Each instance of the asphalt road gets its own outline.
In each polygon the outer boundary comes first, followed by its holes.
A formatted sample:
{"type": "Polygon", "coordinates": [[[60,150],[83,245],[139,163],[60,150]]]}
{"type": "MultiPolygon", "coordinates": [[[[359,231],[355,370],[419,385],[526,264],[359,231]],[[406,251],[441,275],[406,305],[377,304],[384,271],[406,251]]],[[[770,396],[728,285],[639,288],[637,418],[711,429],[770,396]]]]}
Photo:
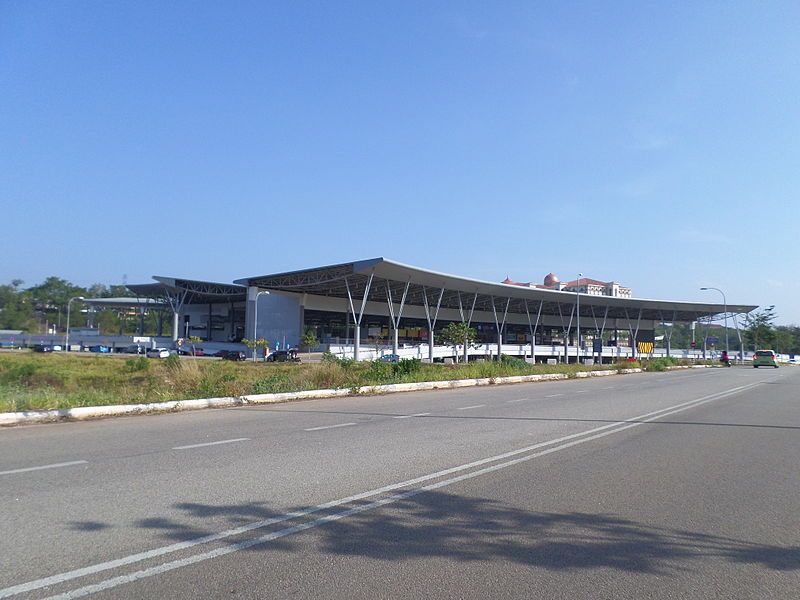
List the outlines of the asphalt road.
{"type": "Polygon", "coordinates": [[[800,590],[800,367],[774,370],[743,368],[698,370],[370,397],[359,397],[0,430],[0,598],[202,598],[798,598],[800,590]]]}

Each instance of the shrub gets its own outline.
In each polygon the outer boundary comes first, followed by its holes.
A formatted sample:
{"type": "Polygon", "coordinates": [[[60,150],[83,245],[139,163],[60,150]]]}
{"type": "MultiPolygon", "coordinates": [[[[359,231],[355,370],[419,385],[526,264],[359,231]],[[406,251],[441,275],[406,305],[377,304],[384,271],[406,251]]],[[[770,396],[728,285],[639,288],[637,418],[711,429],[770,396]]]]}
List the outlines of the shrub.
{"type": "Polygon", "coordinates": [[[178,371],[182,369],[182,362],[177,354],[170,354],[164,361],[165,365],[169,371],[178,371]]]}
{"type": "Polygon", "coordinates": [[[268,376],[254,382],[251,389],[253,394],[278,393],[296,391],[300,388],[290,380],[289,376],[285,373],[273,373],[268,376]]]}
{"type": "Polygon", "coordinates": [[[125,360],[126,369],[130,372],[144,372],[149,370],[151,365],[150,360],[143,356],[139,356],[138,358],[133,358],[125,360]]]}
{"type": "Polygon", "coordinates": [[[393,376],[400,377],[411,375],[420,371],[422,367],[422,363],[420,359],[413,358],[411,359],[403,359],[396,363],[390,363],[393,376]]]}

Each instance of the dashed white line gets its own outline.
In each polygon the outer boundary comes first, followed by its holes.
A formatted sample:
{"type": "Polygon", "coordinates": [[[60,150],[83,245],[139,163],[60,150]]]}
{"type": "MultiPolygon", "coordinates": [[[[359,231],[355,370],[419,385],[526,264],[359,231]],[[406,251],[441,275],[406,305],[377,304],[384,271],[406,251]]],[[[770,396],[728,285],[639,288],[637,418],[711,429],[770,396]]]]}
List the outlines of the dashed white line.
{"type": "Polygon", "coordinates": [[[474,405],[463,407],[458,407],[457,410],[467,410],[484,407],[487,405],[485,404],[481,404],[479,405],[474,405]]]}
{"type": "Polygon", "coordinates": [[[237,439],[232,439],[210,442],[187,445],[179,446],[171,448],[174,450],[182,450],[210,446],[239,442],[243,441],[247,441],[251,438],[235,438],[237,439]]]}
{"type": "Polygon", "coordinates": [[[518,403],[520,402],[532,400],[531,398],[521,398],[517,399],[514,399],[506,401],[506,403],[518,403]]]}
{"type": "Polygon", "coordinates": [[[83,464],[88,464],[88,461],[82,460],[74,461],[32,467],[22,468],[4,471],[0,471],[0,475],[6,475],[49,469],[58,468],[83,464]]]}
{"type": "Polygon", "coordinates": [[[332,425],[315,427],[311,428],[304,429],[304,431],[310,432],[323,430],[343,427],[356,425],[356,422],[347,422],[349,423],[344,423],[332,425]]]}
{"type": "Polygon", "coordinates": [[[547,398],[552,398],[562,396],[565,394],[559,393],[557,394],[553,394],[545,396],[547,398]]]}
{"type": "Polygon", "coordinates": [[[424,413],[419,413],[407,415],[400,415],[392,417],[395,419],[405,419],[409,418],[427,416],[431,414],[432,413],[426,412],[422,412],[424,413]]]}
{"type": "Polygon", "coordinates": [[[590,390],[579,390],[574,393],[578,394],[585,393],[589,391],[590,390]]]}

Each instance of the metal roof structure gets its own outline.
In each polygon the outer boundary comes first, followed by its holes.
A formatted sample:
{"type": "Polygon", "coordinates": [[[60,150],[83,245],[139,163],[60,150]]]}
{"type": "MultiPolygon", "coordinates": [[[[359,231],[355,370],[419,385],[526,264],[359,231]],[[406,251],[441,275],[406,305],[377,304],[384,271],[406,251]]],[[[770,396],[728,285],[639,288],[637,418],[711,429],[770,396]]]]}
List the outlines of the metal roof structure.
{"type": "MultiPolygon", "coordinates": [[[[388,295],[398,301],[402,296],[406,305],[438,306],[460,310],[526,314],[541,308],[541,315],[559,315],[577,305],[577,294],[573,292],[524,287],[485,281],[431,271],[382,258],[377,258],[295,271],[238,279],[235,283],[273,290],[349,299],[354,313],[353,301],[363,305],[368,301],[385,302],[388,295]]],[[[723,304],[613,297],[581,294],[579,310],[582,317],[594,317],[600,311],[609,318],[627,318],[674,322],[689,322],[725,313],[723,304]]],[[[757,305],[737,305],[727,304],[728,314],[747,313],[755,309],[757,305]]]]}
{"type": "Polygon", "coordinates": [[[185,304],[206,304],[223,303],[244,301],[246,297],[246,288],[236,284],[202,281],[160,276],[153,276],[155,282],[142,284],[128,284],[126,287],[138,296],[160,300],[171,306],[179,299],[178,306],[185,304]]]}
{"type": "Polygon", "coordinates": [[[146,308],[163,309],[168,308],[168,304],[151,297],[103,297],[99,298],[86,298],[82,301],[89,305],[105,308],[146,308]]]}

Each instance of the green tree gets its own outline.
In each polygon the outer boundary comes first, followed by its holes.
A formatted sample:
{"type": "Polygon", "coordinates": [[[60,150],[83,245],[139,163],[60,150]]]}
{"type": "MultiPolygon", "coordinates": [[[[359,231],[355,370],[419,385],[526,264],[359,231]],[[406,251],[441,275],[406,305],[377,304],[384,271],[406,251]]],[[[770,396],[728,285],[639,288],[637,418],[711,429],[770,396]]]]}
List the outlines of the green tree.
{"type": "Polygon", "coordinates": [[[249,348],[253,350],[253,360],[255,363],[257,355],[255,350],[260,347],[264,349],[264,358],[265,361],[268,353],[269,341],[264,338],[260,338],[256,340],[246,339],[248,338],[244,338],[240,341],[249,348]]]}
{"type": "Polygon", "coordinates": [[[438,339],[446,345],[453,348],[456,362],[458,362],[458,347],[462,344],[464,348],[465,362],[467,359],[467,350],[469,346],[474,344],[477,339],[477,331],[466,323],[462,322],[451,322],[437,334],[438,339]]]}
{"type": "Polygon", "coordinates": [[[773,324],[776,317],[774,304],[761,310],[750,313],[745,317],[745,324],[744,335],[747,345],[756,351],[759,347],[768,348],[773,346],[775,342],[775,330],[773,324]]]}
{"type": "Polygon", "coordinates": [[[310,327],[306,327],[302,336],[300,342],[301,347],[306,348],[309,353],[311,352],[311,349],[319,345],[319,341],[317,337],[316,330],[315,328],[308,326],[310,327]]]}

